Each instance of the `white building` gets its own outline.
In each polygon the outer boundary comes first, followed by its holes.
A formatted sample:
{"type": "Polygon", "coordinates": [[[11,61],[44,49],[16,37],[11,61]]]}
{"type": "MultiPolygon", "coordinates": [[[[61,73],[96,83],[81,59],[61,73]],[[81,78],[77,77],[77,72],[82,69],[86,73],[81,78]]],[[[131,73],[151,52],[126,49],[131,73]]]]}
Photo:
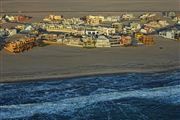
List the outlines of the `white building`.
{"type": "Polygon", "coordinates": [[[125,20],[131,20],[135,18],[133,14],[124,14],[123,16],[122,14],[122,18],[125,20]]]}
{"type": "Polygon", "coordinates": [[[13,36],[13,35],[17,34],[17,30],[15,29],[10,29],[9,31],[8,29],[9,36],[13,36]]]}
{"type": "Polygon", "coordinates": [[[120,16],[109,16],[105,18],[104,21],[109,22],[118,22],[120,20],[120,16]]]}
{"type": "Polygon", "coordinates": [[[98,30],[99,33],[102,34],[107,35],[107,36],[111,34],[115,34],[116,30],[115,28],[101,27],[99,27],[98,30]]]}
{"type": "Polygon", "coordinates": [[[100,33],[95,29],[86,29],[85,32],[86,35],[96,35],[100,33]]]}
{"type": "Polygon", "coordinates": [[[172,31],[167,31],[159,32],[159,35],[165,38],[178,40],[179,38],[180,40],[180,30],[170,30],[172,31]]]}

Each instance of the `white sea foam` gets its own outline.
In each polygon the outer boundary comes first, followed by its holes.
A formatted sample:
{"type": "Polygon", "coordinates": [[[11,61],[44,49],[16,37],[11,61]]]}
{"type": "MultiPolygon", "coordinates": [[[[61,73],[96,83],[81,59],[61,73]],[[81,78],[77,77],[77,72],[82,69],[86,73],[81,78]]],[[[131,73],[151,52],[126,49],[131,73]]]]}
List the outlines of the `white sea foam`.
{"type": "Polygon", "coordinates": [[[133,98],[141,98],[158,100],[162,102],[167,102],[173,104],[180,104],[180,100],[178,99],[176,99],[180,97],[180,85],[175,85],[177,86],[172,86],[155,88],[140,90],[131,91],[121,92],[112,92],[100,94],[94,94],[87,96],[82,96],[71,98],[60,100],[61,101],[51,102],[38,103],[30,104],[8,105],[4,105],[0,106],[0,115],[1,113],[0,119],[19,118],[24,117],[28,117],[32,116],[36,113],[46,113],[50,114],[59,112],[63,112],[66,111],[66,114],[73,114],[76,110],[77,109],[82,108],[86,106],[91,105],[98,102],[110,101],[115,100],[132,97],[133,98]]]}

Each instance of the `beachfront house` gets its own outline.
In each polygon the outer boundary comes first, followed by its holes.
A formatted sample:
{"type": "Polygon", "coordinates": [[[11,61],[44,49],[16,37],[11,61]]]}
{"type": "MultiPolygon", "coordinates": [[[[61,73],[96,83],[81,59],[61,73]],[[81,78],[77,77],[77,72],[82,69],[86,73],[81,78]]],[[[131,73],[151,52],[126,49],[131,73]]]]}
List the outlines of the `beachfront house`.
{"type": "Polygon", "coordinates": [[[148,35],[144,35],[138,40],[141,44],[142,43],[145,45],[154,45],[155,44],[155,40],[154,40],[153,36],[148,35]]]}
{"type": "Polygon", "coordinates": [[[135,22],[131,22],[130,25],[132,31],[135,32],[140,30],[141,29],[141,25],[140,24],[135,22]]]}
{"type": "Polygon", "coordinates": [[[163,17],[167,17],[173,19],[176,15],[176,13],[171,11],[172,12],[162,12],[163,17]]]}
{"type": "Polygon", "coordinates": [[[17,34],[17,30],[15,29],[8,29],[9,37],[17,34]]]}
{"type": "Polygon", "coordinates": [[[180,15],[178,15],[172,20],[174,21],[178,24],[180,24],[180,15]]]}
{"type": "Polygon", "coordinates": [[[86,29],[85,32],[86,35],[98,35],[100,33],[95,29],[86,29]]]}
{"type": "Polygon", "coordinates": [[[132,45],[132,37],[128,36],[122,36],[120,40],[120,46],[128,46],[132,45]]]}
{"type": "Polygon", "coordinates": [[[20,33],[27,34],[36,29],[31,25],[24,25],[22,30],[20,30],[20,33]]]}
{"type": "Polygon", "coordinates": [[[79,18],[72,18],[68,19],[63,19],[62,24],[73,25],[77,25],[84,24],[84,21],[79,18]]]}
{"type": "Polygon", "coordinates": [[[108,38],[102,35],[98,36],[95,40],[96,44],[94,45],[97,47],[111,47],[111,46],[110,42],[108,38]]]}
{"type": "Polygon", "coordinates": [[[6,35],[6,31],[4,29],[0,28],[0,38],[5,36],[6,35]]]}
{"type": "Polygon", "coordinates": [[[15,20],[14,16],[5,15],[4,17],[5,21],[10,22],[10,21],[14,21],[15,20]]]}
{"type": "Polygon", "coordinates": [[[54,22],[61,21],[63,18],[63,16],[51,15],[47,16],[42,20],[45,22],[54,22]]]}
{"type": "Polygon", "coordinates": [[[104,21],[107,22],[116,22],[120,21],[120,16],[109,16],[105,18],[104,21]]]}
{"type": "Polygon", "coordinates": [[[168,30],[170,31],[165,31],[159,32],[159,36],[161,36],[165,38],[177,40],[180,40],[180,30],[168,30]]]}
{"type": "Polygon", "coordinates": [[[133,14],[123,14],[122,17],[123,20],[131,20],[135,18],[133,14]]]}
{"type": "Polygon", "coordinates": [[[86,16],[86,22],[91,25],[97,25],[103,22],[105,18],[103,17],[105,16],[96,16],[88,15],[90,16],[86,16]]]}
{"type": "Polygon", "coordinates": [[[144,13],[146,14],[142,14],[139,18],[142,20],[148,21],[157,20],[158,18],[157,14],[153,13],[144,13]]]}
{"type": "Polygon", "coordinates": [[[108,36],[112,34],[115,34],[116,32],[115,28],[105,27],[98,27],[98,29],[97,29],[99,34],[102,34],[108,36]]]}
{"type": "Polygon", "coordinates": [[[83,45],[83,47],[86,48],[95,48],[96,46],[95,47],[96,41],[95,40],[95,36],[82,36],[81,41],[82,39],[83,45]]]}
{"type": "Polygon", "coordinates": [[[66,38],[63,42],[65,45],[70,46],[79,47],[83,47],[83,40],[82,42],[81,38],[68,37],[70,38],[66,38]]]}
{"type": "Polygon", "coordinates": [[[156,30],[152,27],[150,26],[146,26],[146,24],[144,27],[140,29],[140,33],[141,33],[145,34],[154,32],[156,30]]]}
{"type": "Polygon", "coordinates": [[[112,23],[112,28],[115,28],[115,32],[122,32],[123,30],[123,25],[124,27],[123,23],[114,22],[116,23],[112,23]]]}
{"type": "Polygon", "coordinates": [[[120,42],[121,36],[119,35],[111,35],[113,36],[109,36],[109,42],[110,40],[111,47],[119,47],[120,46],[120,42]]]}
{"type": "Polygon", "coordinates": [[[159,20],[158,23],[159,25],[160,23],[161,27],[165,27],[169,25],[169,23],[165,20],[159,20]]]}

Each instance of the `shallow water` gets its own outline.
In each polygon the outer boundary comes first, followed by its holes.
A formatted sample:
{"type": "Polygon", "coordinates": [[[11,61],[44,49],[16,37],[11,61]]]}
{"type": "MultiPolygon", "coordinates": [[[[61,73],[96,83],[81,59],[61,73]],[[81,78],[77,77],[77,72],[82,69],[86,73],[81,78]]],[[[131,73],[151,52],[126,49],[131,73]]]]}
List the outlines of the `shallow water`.
{"type": "Polygon", "coordinates": [[[63,120],[180,120],[180,69],[175,71],[160,73],[127,73],[116,75],[100,76],[78,78],[62,80],[53,80],[36,82],[16,83],[4,83],[0,84],[0,119],[11,120],[35,120],[39,119],[46,120],[56,120],[54,119],[63,120]]]}

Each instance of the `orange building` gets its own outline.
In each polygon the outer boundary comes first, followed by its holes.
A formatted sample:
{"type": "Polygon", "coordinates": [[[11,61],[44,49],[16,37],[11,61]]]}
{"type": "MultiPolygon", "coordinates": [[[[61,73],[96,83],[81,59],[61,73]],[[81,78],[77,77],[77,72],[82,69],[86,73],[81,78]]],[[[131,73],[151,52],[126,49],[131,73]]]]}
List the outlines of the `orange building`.
{"type": "Polygon", "coordinates": [[[155,43],[154,38],[151,36],[145,36],[145,35],[138,40],[141,42],[145,45],[154,45],[155,43]]]}
{"type": "Polygon", "coordinates": [[[120,40],[120,46],[130,46],[132,43],[132,38],[129,36],[122,36],[120,40]]]}
{"type": "Polygon", "coordinates": [[[22,52],[26,50],[32,49],[34,47],[38,45],[37,41],[36,40],[38,39],[34,38],[26,38],[24,39],[23,39],[16,41],[6,43],[4,49],[10,52],[14,53],[18,53],[22,52]]]}

